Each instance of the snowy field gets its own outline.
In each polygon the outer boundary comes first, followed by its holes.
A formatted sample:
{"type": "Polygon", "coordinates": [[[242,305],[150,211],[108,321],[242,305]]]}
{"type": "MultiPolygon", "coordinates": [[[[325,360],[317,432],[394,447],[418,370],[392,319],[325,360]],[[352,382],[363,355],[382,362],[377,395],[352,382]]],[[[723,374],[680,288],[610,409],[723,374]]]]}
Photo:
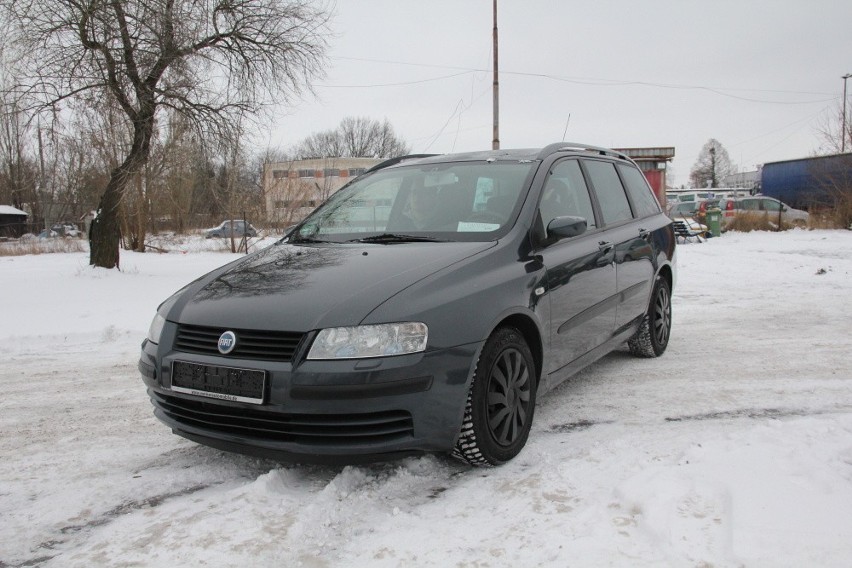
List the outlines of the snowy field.
{"type": "Polygon", "coordinates": [[[0,435],[0,567],[195,566],[225,567],[446,566],[685,566],[848,567],[852,561],[852,231],[795,231],[780,233],[729,234],[705,243],[679,246],[679,280],[674,292],[674,333],[666,355],[656,360],[635,360],[625,351],[610,355],[541,400],[528,446],[515,461],[495,469],[471,469],[440,455],[369,466],[333,467],[287,465],[219,452],[176,437],[156,420],[136,368],[139,347],[158,303],[187,282],[234,257],[221,252],[122,254],[122,272],[89,268],[86,252],[0,258],[0,435]]]}

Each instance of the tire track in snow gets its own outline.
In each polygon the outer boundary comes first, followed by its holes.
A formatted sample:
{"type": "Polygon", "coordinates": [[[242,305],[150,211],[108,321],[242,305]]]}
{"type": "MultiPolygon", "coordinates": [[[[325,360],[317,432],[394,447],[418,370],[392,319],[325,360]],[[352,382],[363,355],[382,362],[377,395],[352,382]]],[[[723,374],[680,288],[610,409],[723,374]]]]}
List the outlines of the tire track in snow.
{"type": "Polygon", "coordinates": [[[0,559],[0,568],[16,568],[30,566],[37,566],[63,553],[60,549],[75,539],[70,536],[82,533],[90,533],[93,529],[104,526],[125,515],[144,509],[153,509],[161,505],[168,500],[189,495],[221,483],[221,482],[209,484],[199,484],[179,490],[156,495],[139,500],[133,500],[122,503],[81,524],[70,524],[57,529],[63,536],[41,542],[34,549],[41,551],[56,551],[56,554],[47,554],[27,559],[15,564],[8,564],[0,559]]]}

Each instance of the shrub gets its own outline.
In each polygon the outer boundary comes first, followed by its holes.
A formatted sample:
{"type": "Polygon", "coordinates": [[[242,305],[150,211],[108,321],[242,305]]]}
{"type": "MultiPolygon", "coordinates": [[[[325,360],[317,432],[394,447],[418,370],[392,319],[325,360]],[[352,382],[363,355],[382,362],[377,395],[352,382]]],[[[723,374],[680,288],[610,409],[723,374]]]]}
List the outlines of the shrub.
{"type": "Polygon", "coordinates": [[[847,191],[837,198],[834,210],[833,220],[836,228],[848,229],[852,230],[852,191],[847,191]]]}
{"type": "MultiPolygon", "coordinates": [[[[765,213],[756,213],[740,212],[726,224],[726,230],[731,231],[747,232],[756,231],[773,231],[778,230],[777,216],[773,220],[765,213]]],[[[781,225],[783,230],[791,228],[785,223],[781,225]]]]}
{"type": "Polygon", "coordinates": [[[20,256],[37,254],[84,252],[88,250],[87,242],[83,239],[73,238],[64,238],[42,239],[30,238],[32,239],[21,239],[10,241],[0,243],[0,256],[20,256]]]}

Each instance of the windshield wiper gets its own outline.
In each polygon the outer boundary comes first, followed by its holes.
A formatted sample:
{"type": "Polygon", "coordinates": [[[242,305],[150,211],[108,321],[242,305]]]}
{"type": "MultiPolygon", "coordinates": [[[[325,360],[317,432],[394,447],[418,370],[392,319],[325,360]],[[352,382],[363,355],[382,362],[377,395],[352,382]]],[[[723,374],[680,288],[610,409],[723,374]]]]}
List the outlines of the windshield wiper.
{"type": "Polygon", "coordinates": [[[313,237],[305,236],[292,236],[288,242],[291,243],[320,243],[337,242],[335,241],[331,241],[319,239],[313,237]]]}
{"type": "Polygon", "coordinates": [[[385,243],[410,242],[447,242],[446,240],[428,236],[422,235],[396,234],[392,233],[385,233],[383,234],[370,236],[351,240],[350,242],[362,242],[385,243]]]}

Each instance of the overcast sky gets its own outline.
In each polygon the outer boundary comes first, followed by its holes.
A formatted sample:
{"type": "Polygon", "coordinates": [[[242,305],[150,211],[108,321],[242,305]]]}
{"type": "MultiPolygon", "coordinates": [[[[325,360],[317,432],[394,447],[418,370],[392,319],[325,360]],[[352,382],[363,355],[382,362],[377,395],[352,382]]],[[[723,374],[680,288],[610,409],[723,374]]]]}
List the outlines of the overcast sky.
{"type": "MultiPolygon", "coordinates": [[[[500,138],[502,148],[537,147],[563,140],[613,147],[674,146],[676,153],[669,181],[684,185],[703,145],[711,138],[719,140],[743,171],[751,170],[762,163],[811,155],[821,145],[816,127],[842,102],[843,75],[852,72],[852,2],[841,0],[714,0],[577,1],[571,0],[499,0],[500,138]]],[[[414,152],[446,153],[491,148],[492,131],[492,0],[338,0],[334,12],[327,76],[316,85],[317,97],[291,107],[273,126],[269,144],[285,148],[318,131],[334,128],[346,116],[389,120],[399,136],[411,144],[414,152]]]]}

